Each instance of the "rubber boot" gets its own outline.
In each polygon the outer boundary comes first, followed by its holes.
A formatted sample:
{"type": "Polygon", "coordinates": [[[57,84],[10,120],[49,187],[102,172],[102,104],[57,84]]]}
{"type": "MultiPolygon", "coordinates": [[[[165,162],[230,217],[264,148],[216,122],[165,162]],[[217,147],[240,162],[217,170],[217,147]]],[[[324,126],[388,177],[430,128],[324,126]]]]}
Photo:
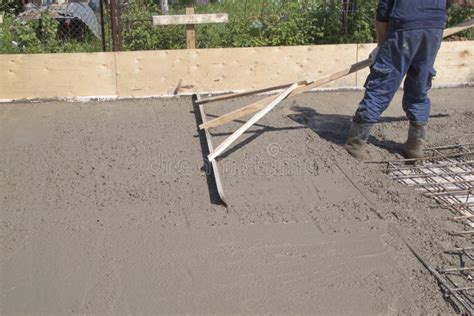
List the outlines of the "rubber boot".
{"type": "Polygon", "coordinates": [[[348,137],[344,147],[349,154],[356,158],[361,159],[366,159],[368,154],[368,149],[367,142],[370,134],[370,130],[374,124],[363,124],[352,122],[348,137]]]}
{"type": "Polygon", "coordinates": [[[410,122],[408,134],[408,138],[403,147],[403,152],[407,158],[420,158],[424,156],[424,151],[426,140],[426,134],[427,128],[426,123],[410,122]]]}

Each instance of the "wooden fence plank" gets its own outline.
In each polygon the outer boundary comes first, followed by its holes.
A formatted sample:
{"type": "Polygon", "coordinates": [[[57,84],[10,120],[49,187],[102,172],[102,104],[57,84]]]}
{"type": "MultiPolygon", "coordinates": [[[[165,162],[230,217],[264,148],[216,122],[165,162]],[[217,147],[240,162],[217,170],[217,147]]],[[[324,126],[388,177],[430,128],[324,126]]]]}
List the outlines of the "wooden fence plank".
{"type": "Polygon", "coordinates": [[[53,98],[100,97],[115,97],[117,93],[116,78],[115,57],[114,53],[78,53],[76,54],[40,54],[0,55],[0,99],[9,100],[24,99],[53,98]]]}
{"type": "MultiPolygon", "coordinates": [[[[317,78],[333,71],[343,65],[349,65],[356,62],[357,45],[352,44],[332,45],[310,46],[213,49],[179,50],[146,51],[136,52],[117,52],[118,89],[120,97],[137,97],[173,95],[176,88],[181,80],[180,94],[233,91],[251,90],[286,84],[290,82],[297,82],[304,78],[317,78]]],[[[351,75],[330,83],[324,87],[355,87],[355,75],[351,75]]]]}
{"type": "MultiPolygon", "coordinates": [[[[43,98],[117,96],[121,98],[173,96],[177,86],[181,80],[180,93],[185,94],[266,89],[271,86],[288,86],[288,83],[297,82],[304,78],[320,78],[345,65],[355,63],[357,55],[366,58],[372,48],[370,44],[358,45],[345,45],[245,48],[145,51],[108,53],[48,54],[36,54],[0,55],[0,99],[8,100],[43,98]]],[[[462,84],[474,81],[474,41],[459,41],[457,42],[443,42],[436,65],[438,74],[434,82],[434,86],[462,84]]],[[[322,86],[324,87],[350,87],[363,86],[367,73],[363,70],[358,73],[357,85],[355,73],[322,86]]]]}

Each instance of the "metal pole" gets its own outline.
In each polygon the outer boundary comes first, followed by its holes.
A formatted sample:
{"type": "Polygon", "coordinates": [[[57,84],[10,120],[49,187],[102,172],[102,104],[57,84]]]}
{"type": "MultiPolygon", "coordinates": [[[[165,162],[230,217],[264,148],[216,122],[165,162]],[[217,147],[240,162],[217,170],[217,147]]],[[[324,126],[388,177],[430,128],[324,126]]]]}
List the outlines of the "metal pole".
{"type": "Polygon", "coordinates": [[[444,177],[449,176],[454,177],[464,175],[473,175],[474,171],[465,171],[461,172],[451,172],[427,174],[420,174],[400,175],[388,175],[393,179],[404,179],[423,178],[427,178],[444,177]]]}
{"type": "Polygon", "coordinates": [[[168,0],[160,0],[161,11],[163,15],[168,15],[169,11],[168,0]]]}
{"type": "Polygon", "coordinates": [[[455,162],[449,163],[429,164],[422,165],[418,166],[414,166],[404,167],[395,166],[391,163],[387,172],[392,172],[405,170],[424,169],[433,168],[454,167],[458,167],[462,169],[461,167],[467,165],[473,165],[474,167],[474,160],[468,160],[470,161],[455,162]]]}
{"type": "Polygon", "coordinates": [[[363,162],[365,163],[371,163],[375,164],[390,163],[409,162],[413,162],[429,160],[443,159],[450,158],[454,158],[471,155],[474,154],[474,151],[468,151],[470,152],[465,152],[461,153],[446,155],[430,156],[419,158],[399,159],[393,160],[373,161],[367,160],[363,162]]]}
{"type": "Polygon", "coordinates": [[[105,0],[99,0],[100,19],[101,31],[102,50],[104,53],[106,50],[106,45],[105,32],[104,13],[104,8],[103,1],[105,0]]]}
{"type": "Polygon", "coordinates": [[[427,186],[431,187],[435,186],[435,187],[439,186],[448,185],[469,185],[472,183],[474,183],[474,180],[461,180],[457,181],[449,181],[433,183],[424,183],[412,184],[408,184],[408,186],[413,187],[427,186]]]}

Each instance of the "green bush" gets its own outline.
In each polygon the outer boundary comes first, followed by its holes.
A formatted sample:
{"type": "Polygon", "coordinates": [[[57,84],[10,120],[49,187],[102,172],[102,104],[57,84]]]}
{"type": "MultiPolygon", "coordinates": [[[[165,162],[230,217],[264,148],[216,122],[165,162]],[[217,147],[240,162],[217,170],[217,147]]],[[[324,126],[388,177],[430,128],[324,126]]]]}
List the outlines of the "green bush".
{"type": "Polygon", "coordinates": [[[135,1],[130,3],[128,8],[121,17],[122,25],[122,41],[124,50],[140,50],[163,49],[177,49],[186,47],[185,31],[183,26],[174,26],[154,27],[151,20],[151,16],[160,14],[159,7],[154,2],[135,1]]]}
{"type": "Polygon", "coordinates": [[[253,1],[229,1],[208,6],[198,6],[197,11],[201,13],[216,12],[228,12],[230,21],[224,25],[209,25],[199,26],[197,35],[198,41],[198,47],[235,47],[258,46],[301,45],[359,42],[372,41],[375,37],[373,23],[376,0],[367,0],[359,5],[356,13],[348,15],[347,20],[343,24],[341,1],[329,1],[325,2],[319,1],[282,1],[277,5],[263,5],[269,1],[259,0],[253,1]]]}
{"type": "Polygon", "coordinates": [[[11,53],[15,53],[17,52],[12,45],[14,38],[11,28],[13,17],[9,14],[4,14],[3,24],[0,24],[0,53],[3,54],[11,53]]]}

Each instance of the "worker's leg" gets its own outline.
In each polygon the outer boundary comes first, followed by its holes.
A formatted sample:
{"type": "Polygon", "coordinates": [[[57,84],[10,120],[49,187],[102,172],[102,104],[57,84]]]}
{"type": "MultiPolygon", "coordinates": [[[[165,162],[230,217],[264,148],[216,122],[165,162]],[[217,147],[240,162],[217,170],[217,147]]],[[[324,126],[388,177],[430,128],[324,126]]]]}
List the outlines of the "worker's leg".
{"type": "Polygon", "coordinates": [[[428,96],[428,92],[431,88],[432,80],[436,73],[433,67],[440,46],[442,35],[442,30],[437,29],[433,30],[418,30],[421,40],[421,44],[418,51],[414,57],[407,74],[404,84],[403,108],[409,120],[415,122],[426,123],[429,118],[431,106],[430,100],[428,96]]]}
{"type": "Polygon", "coordinates": [[[367,142],[370,133],[370,129],[373,124],[379,121],[381,115],[389,105],[400,85],[408,69],[414,54],[418,48],[415,41],[411,41],[411,45],[407,45],[405,32],[392,32],[387,37],[378,54],[365,85],[366,90],[364,97],[359,106],[354,116],[352,125],[346,142],[345,149],[352,155],[360,159],[365,151],[364,146],[367,142]]]}
{"type": "Polygon", "coordinates": [[[442,30],[434,29],[435,30],[416,30],[420,38],[420,46],[418,52],[414,57],[407,74],[404,84],[403,108],[410,122],[407,142],[405,143],[404,150],[407,157],[414,158],[423,156],[424,147],[426,136],[426,126],[430,115],[431,103],[428,96],[428,92],[432,84],[432,80],[436,73],[433,67],[441,43],[442,35],[442,30]]]}
{"type": "Polygon", "coordinates": [[[408,67],[404,65],[404,56],[398,44],[401,32],[393,32],[384,43],[380,49],[375,62],[371,67],[370,72],[365,84],[365,92],[363,100],[360,103],[354,117],[354,121],[360,124],[375,124],[379,119],[381,114],[388,106],[397,90],[400,86],[404,73],[408,67]]]}
{"type": "Polygon", "coordinates": [[[383,66],[376,64],[371,68],[371,71],[365,85],[366,91],[363,99],[359,105],[354,117],[354,121],[361,124],[373,124],[378,122],[382,113],[383,113],[390,103],[395,93],[400,86],[403,77],[402,73],[391,65],[383,66]]]}

